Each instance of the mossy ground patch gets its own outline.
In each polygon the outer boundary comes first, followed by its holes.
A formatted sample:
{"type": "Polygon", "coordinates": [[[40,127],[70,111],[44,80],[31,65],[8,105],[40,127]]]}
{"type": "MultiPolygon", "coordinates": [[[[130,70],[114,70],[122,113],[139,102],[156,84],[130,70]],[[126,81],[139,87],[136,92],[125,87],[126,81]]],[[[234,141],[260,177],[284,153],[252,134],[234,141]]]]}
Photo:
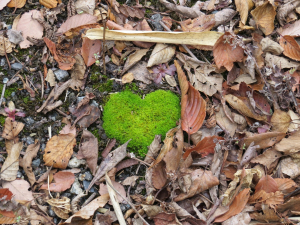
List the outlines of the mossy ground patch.
{"type": "Polygon", "coordinates": [[[147,152],[147,148],[151,143],[156,135],[161,134],[163,139],[168,130],[176,126],[176,123],[180,117],[180,98],[173,93],[169,91],[158,90],[147,95],[142,100],[139,96],[127,91],[126,91],[111,95],[110,99],[104,107],[103,120],[103,127],[108,137],[115,138],[123,144],[130,139],[132,139],[129,143],[128,147],[139,153],[140,156],[144,156],[147,152]]]}

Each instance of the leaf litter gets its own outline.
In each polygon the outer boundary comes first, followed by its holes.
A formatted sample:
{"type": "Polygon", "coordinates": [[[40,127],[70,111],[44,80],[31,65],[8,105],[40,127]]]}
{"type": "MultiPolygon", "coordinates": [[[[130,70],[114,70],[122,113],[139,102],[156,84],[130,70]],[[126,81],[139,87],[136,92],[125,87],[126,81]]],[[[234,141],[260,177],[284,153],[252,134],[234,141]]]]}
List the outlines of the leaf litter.
{"type": "Polygon", "coordinates": [[[140,2],[102,1],[98,3],[69,0],[67,4],[54,0],[40,0],[43,8],[22,0],[0,2],[0,15],[3,20],[0,24],[0,73],[3,78],[1,85],[0,128],[2,142],[1,149],[0,223],[58,224],[58,218],[65,220],[62,224],[110,224],[169,224],[290,224],[299,222],[299,123],[300,83],[299,72],[300,48],[298,43],[299,31],[299,1],[215,1],[197,2],[193,5],[187,1],[169,1],[165,0],[140,2]],[[107,137],[102,126],[103,107],[112,93],[130,89],[142,97],[158,89],[169,90],[181,98],[181,116],[176,125],[166,133],[154,136],[145,159],[133,153],[129,145],[107,137]]]}

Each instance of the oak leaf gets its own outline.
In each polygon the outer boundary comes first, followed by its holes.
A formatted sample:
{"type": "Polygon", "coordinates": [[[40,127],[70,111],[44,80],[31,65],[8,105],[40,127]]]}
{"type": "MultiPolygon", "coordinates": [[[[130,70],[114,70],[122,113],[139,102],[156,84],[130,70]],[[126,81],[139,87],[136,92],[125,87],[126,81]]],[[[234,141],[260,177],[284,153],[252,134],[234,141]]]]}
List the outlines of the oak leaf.
{"type": "Polygon", "coordinates": [[[284,50],[283,54],[288,57],[295,60],[300,61],[300,47],[296,40],[291,36],[286,35],[281,37],[279,42],[281,46],[284,50]]]}
{"type": "Polygon", "coordinates": [[[273,6],[267,1],[264,4],[257,7],[253,10],[251,12],[256,24],[262,31],[265,35],[268,35],[272,33],[274,29],[274,21],[276,14],[276,12],[273,6]]]}
{"type": "Polygon", "coordinates": [[[174,63],[176,67],[178,75],[178,78],[181,90],[181,123],[182,129],[188,133],[188,134],[192,134],[198,131],[202,125],[206,115],[206,103],[202,97],[201,97],[199,92],[188,82],[186,76],[181,68],[181,67],[177,61],[175,59],[174,63]]]}
{"type": "Polygon", "coordinates": [[[95,53],[96,55],[96,56],[100,56],[102,43],[100,40],[91,40],[88,38],[83,38],[81,50],[81,54],[83,58],[86,65],[86,66],[90,66],[95,63],[97,59],[96,60],[95,53]]]}
{"type": "Polygon", "coordinates": [[[234,62],[242,62],[244,57],[244,49],[234,42],[238,38],[229,32],[225,32],[225,34],[220,37],[215,44],[213,48],[213,54],[215,62],[218,68],[219,68],[223,66],[229,71],[233,68],[234,62]]]}
{"type": "MultiPolygon", "coordinates": [[[[55,183],[51,183],[49,186],[49,190],[55,192],[62,192],[70,188],[72,184],[73,184],[75,180],[75,176],[72,172],[68,172],[60,171],[53,176],[55,183]]],[[[40,189],[44,189],[48,190],[48,184],[43,184],[40,189]]]]}
{"type": "Polygon", "coordinates": [[[186,159],[190,153],[191,154],[192,152],[196,152],[202,156],[200,157],[204,157],[211,153],[212,154],[214,153],[214,149],[216,145],[216,144],[214,141],[215,139],[220,140],[224,140],[224,138],[217,136],[209,136],[211,137],[206,137],[200,141],[197,145],[189,149],[187,149],[183,155],[183,158],[186,159]]]}
{"type": "Polygon", "coordinates": [[[214,222],[222,222],[228,219],[233,216],[238,214],[243,210],[246,205],[250,195],[250,188],[245,188],[236,196],[232,203],[229,207],[229,211],[228,211],[223,215],[217,218],[216,218],[214,222]]]}
{"type": "Polygon", "coordinates": [[[46,166],[52,166],[55,168],[65,169],[67,166],[71,156],[72,156],[73,152],[73,148],[76,144],[76,139],[74,135],[72,134],[61,134],[59,135],[53,136],[47,143],[45,150],[45,152],[43,157],[46,166]]]}

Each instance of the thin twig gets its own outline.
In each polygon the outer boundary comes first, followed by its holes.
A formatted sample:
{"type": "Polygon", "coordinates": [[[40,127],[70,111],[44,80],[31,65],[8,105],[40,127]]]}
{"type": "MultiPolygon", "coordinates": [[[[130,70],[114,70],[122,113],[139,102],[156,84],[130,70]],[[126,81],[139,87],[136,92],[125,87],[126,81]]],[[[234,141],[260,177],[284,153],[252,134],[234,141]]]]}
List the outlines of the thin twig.
{"type": "Polygon", "coordinates": [[[128,203],[139,217],[146,225],[150,225],[140,214],[132,203],[127,198],[122,196],[119,191],[114,188],[109,182],[106,182],[106,184],[107,184],[120,196],[128,203]]]}
{"type": "Polygon", "coordinates": [[[102,48],[103,52],[102,50],[103,54],[102,56],[103,64],[103,71],[105,76],[106,74],[106,70],[105,59],[106,43],[105,39],[106,23],[106,18],[105,20],[103,19],[102,10],[100,10],[101,14],[101,18],[103,25],[103,40],[102,44],[103,50],[102,48]]]}
{"type": "MultiPolygon", "coordinates": [[[[49,179],[50,175],[48,173],[47,179],[48,191],[51,198],[53,198],[53,197],[50,191],[49,179]]],[[[47,167],[47,169],[48,169],[48,168],[47,167]]]]}
{"type": "Polygon", "coordinates": [[[127,156],[138,161],[143,164],[149,167],[152,166],[148,163],[144,162],[144,161],[132,156],[129,152],[127,155],[127,156]]]}
{"type": "Polygon", "coordinates": [[[4,37],[3,35],[3,39],[4,49],[5,55],[9,68],[9,70],[11,70],[11,66],[6,52],[6,47],[4,37]]]}
{"type": "Polygon", "coordinates": [[[43,82],[44,84],[43,76],[40,70],[39,72],[41,80],[42,91],[41,95],[41,99],[43,99],[44,93],[44,87],[43,82]]]}
{"type": "Polygon", "coordinates": [[[82,208],[92,201],[95,197],[97,194],[95,191],[88,199],[85,199],[87,200],[83,203],[82,208]]]}
{"type": "MultiPolygon", "coordinates": [[[[189,53],[191,57],[197,61],[199,63],[204,63],[204,62],[199,60],[190,50],[185,44],[181,44],[184,49],[189,53]]],[[[167,31],[172,32],[162,21],[159,21],[159,22],[167,31]]],[[[209,63],[208,60],[207,62],[209,63]]]]}

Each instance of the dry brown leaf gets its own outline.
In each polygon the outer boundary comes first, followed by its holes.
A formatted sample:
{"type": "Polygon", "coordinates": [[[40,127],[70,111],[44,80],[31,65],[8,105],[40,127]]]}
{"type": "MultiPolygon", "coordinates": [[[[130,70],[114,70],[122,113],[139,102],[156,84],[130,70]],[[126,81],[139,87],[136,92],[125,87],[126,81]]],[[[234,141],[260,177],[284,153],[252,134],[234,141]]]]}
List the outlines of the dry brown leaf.
{"type": "Polygon", "coordinates": [[[258,190],[260,191],[256,192],[250,197],[248,202],[249,204],[262,203],[268,204],[270,207],[274,208],[274,206],[281,204],[284,202],[284,196],[282,192],[280,191],[279,191],[268,193],[267,192],[263,190],[258,190]]]}
{"type": "Polygon", "coordinates": [[[163,161],[162,161],[157,164],[155,164],[155,166],[152,170],[151,183],[155,189],[159,190],[164,187],[168,180],[167,175],[165,171],[165,165],[163,161]]]}
{"type": "Polygon", "coordinates": [[[299,212],[300,210],[300,200],[299,196],[294,196],[296,197],[292,197],[287,201],[283,204],[277,206],[276,210],[278,211],[276,212],[282,213],[286,212],[290,215],[291,215],[290,211],[299,212]]]}
{"type": "Polygon", "coordinates": [[[263,214],[255,212],[253,213],[251,213],[251,217],[256,220],[261,221],[265,223],[265,222],[271,224],[271,222],[279,222],[281,219],[276,213],[273,208],[272,210],[267,204],[262,204],[262,206],[263,214]]]}
{"type": "Polygon", "coordinates": [[[133,73],[128,73],[123,76],[122,77],[122,84],[129,83],[130,83],[134,80],[134,76],[133,73]]]}
{"type": "Polygon", "coordinates": [[[282,26],[287,22],[288,22],[289,18],[288,18],[291,13],[293,13],[293,10],[300,5],[300,2],[296,0],[292,0],[288,1],[283,1],[285,2],[279,5],[277,13],[277,18],[281,26],[282,26]]]}
{"type": "Polygon", "coordinates": [[[279,170],[279,172],[289,176],[291,179],[295,179],[296,177],[300,175],[300,160],[296,158],[288,157],[287,158],[283,158],[280,162],[278,166],[279,170]]]}
{"type": "Polygon", "coordinates": [[[20,45],[21,48],[26,48],[31,47],[29,46],[33,44],[31,42],[27,40],[27,37],[35,38],[37,39],[41,39],[43,35],[43,26],[36,20],[33,18],[37,18],[43,20],[43,18],[41,12],[36,10],[31,10],[31,11],[24,13],[21,17],[18,23],[17,28],[18,31],[21,31],[24,39],[25,40],[21,42],[20,45]],[[36,32],[31,32],[34,30],[36,32]]]}
{"type": "MultiPolygon", "coordinates": [[[[123,197],[126,197],[126,193],[125,189],[123,185],[113,180],[111,181],[114,188],[118,191],[120,192],[123,197]]],[[[108,188],[106,183],[106,185],[102,183],[99,186],[99,193],[100,195],[104,195],[108,194],[108,188]]],[[[120,204],[121,203],[125,200],[119,195],[117,196],[117,200],[120,204]]],[[[112,205],[112,203],[110,200],[109,203],[110,204],[112,205]]]]}
{"type": "Polygon", "coordinates": [[[133,73],[135,81],[136,80],[137,80],[141,81],[146,84],[148,84],[152,83],[153,77],[153,75],[151,75],[147,68],[147,62],[143,61],[140,61],[130,69],[129,70],[128,72],[131,73],[133,73]]]}
{"type": "Polygon", "coordinates": [[[55,76],[52,70],[50,68],[47,73],[47,78],[46,76],[45,81],[49,82],[50,86],[52,87],[56,85],[55,76]]]}
{"type": "Polygon", "coordinates": [[[100,56],[102,43],[100,40],[91,40],[87,38],[83,38],[81,50],[81,54],[83,58],[86,65],[86,66],[90,66],[96,62],[95,54],[97,54],[99,56],[100,56]]]}
{"type": "Polygon", "coordinates": [[[68,219],[69,217],[69,213],[71,212],[70,207],[70,199],[66,197],[61,198],[63,199],[53,198],[52,198],[48,200],[47,199],[47,203],[52,206],[52,210],[54,211],[57,216],[63,219],[68,219]]]}
{"type": "Polygon", "coordinates": [[[78,153],[77,158],[82,159],[80,158],[85,158],[87,162],[87,164],[93,175],[95,175],[97,167],[98,153],[98,139],[90,132],[86,130],[83,130],[83,131],[80,144],[78,153]]]}
{"type": "Polygon", "coordinates": [[[61,26],[57,31],[57,33],[64,33],[74,28],[76,28],[85,25],[93,24],[97,22],[97,17],[94,16],[89,14],[79,14],[74,16],[73,16],[67,19],[61,26]]]}
{"type": "Polygon", "coordinates": [[[233,68],[234,62],[242,62],[244,57],[244,52],[243,48],[236,44],[236,47],[233,47],[237,37],[232,34],[228,32],[224,32],[226,33],[220,37],[215,44],[213,50],[213,54],[215,62],[218,68],[222,67],[223,66],[229,71],[233,68]]]}
{"type": "Polygon", "coordinates": [[[181,27],[184,32],[199,32],[208,31],[212,29],[215,25],[215,14],[212,14],[208,15],[202,15],[192,20],[190,19],[180,22],[181,27]]]}
{"type": "Polygon", "coordinates": [[[72,68],[76,61],[73,57],[68,55],[64,55],[57,51],[55,43],[48,39],[49,38],[44,37],[44,40],[46,44],[54,58],[58,63],[59,64],[59,68],[63,70],[68,70],[72,69],[72,68]]]}
{"type": "Polygon", "coordinates": [[[174,197],[174,201],[181,201],[187,198],[191,197],[204,191],[214,186],[219,184],[219,181],[217,177],[213,176],[212,172],[201,169],[196,169],[198,170],[194,170],[190,175],[191,185],[187,193],[180,193],[175,199],[174,197]]]}
{"type": "Polygon", "coordinates": [[[222,129],[227,131],[231,137],[233,137],[237,128],[237,123],[234,123],[236,122],[230,120],[226,115],[231,115],[232,114],[228,106],[226,104],[225,106],[226,113],[225,115],[225,112],[223,107],[219,107],[219,111],[216,112],[216,120],[218,124],[222,129]]]}
{"type": "Polygon", "coordinates": [[[43,157],[46,166],[53,166],[53,168],[57,168],[64,169],[66,168],[71,157],[73,153],[73,148],[76,144],[76,139],[74,135],[72,134],[59,134],[61,135],[56,135],[51,138],[47,143],[45,150],[45,152],[43,157]]]}
{"type": "Polygon", "coordinates": [[[271,193],[274,192],[279,191],[277,183],[270,175],[265,175],[267,176],[263,176],[256,185],[255,188],[255,193],[261,190],[263,190],[267,193],[271,193]]]}
{"type": "Polygon", "coordinates": [[[7,7],[14,8],[21,8],[25,5],[26,1],[27,0],[11,0],[7,5],[7,7]]]}
{"type": "Polygon", "coordinates": [[[133,17],[135,17],[139,19],[143,19],[144,17],[145,11],[141,8],[138,6],[129,6],[125,4],[122,4],[119,8],[120,14],[121,12],[124,16],[129,17],[135,18],[133,17]]]}
{"type": "MultiPolygon", "coordinates": [[[[79,0],[75,2],[76,11],[78,14],[87,13],[92,15],[94,14],[95,6],[95,1],[93,0],[79,0]]],[[[103,13],[102,18],[100,14],[100,20],[103,18],[104,21],[105,19],[105,13],[104,9],[103,12],[101,9],[101,13],[103,13]]],[[[98,15],[98,19],[99,21],[99,17],[98,15]]],[[[100,13],[100,11],[98,12],[100,13]]],[[[95,14],[94,16],[96,16],[95,14]]]]}
{"type": "Polygon", "coordinates": [[[241,22],[245,25],[248,18],[248,12],[252,9],[254,5],[252,0],[235,0],[235,2],[236,8],[239,13],[241,18],[241,22]]]}
{"type": "Polygon", "coordinates": [[[0,35],[0,55],[3,56],[6,54],[4,53],[11,53],[15,45],[9,41],[10,40],[2,35],[0,35]]]}
{"type": "Polygon", "coordinates": [[[274,149],[278,151],[282,152],[286,155],[294,154],[295,153],[299,152],[300,148],[299,149],[300,143],[300,138],[299,140],[300,135],[300,131],[297,131],[293,133],[288,137],[283,139],[278,143],[276,144],[274,149]]]}
{"type": "Polygon", "coordinates": [[[286,178],[276,178],[274,179],[277,184],[279,191],[280,191],[285,195],[289,193],[290,193],[295,190],[298,186],[292,179],[286,178]]]}
{"type": "Polygon", "coordinates": [[[4,128],[3,131],[2,136],[4,139],[11,140],[15,139],[17,136],[22,130],[24,126],[24,124],[20,122],[14,121],[10,118],[8,116],[5,120],[4,128]]]}
{"type": "Polygon", "coordinates": [[[295,60],[300,61],[300,47],[296,40],[291,36],[286,35],[281,37],[279,42],[281,46],[284,50],[283,54],[290,58],[295,60]]]}
{"type": "Polygon", "coordinates": [[[267,37],[268,38],[263,38],[260,43],[261,45],[261,47],[262,51],[267,52],[269,52],[274,55],[280,55],[284,50],[278,43],[274,41],[267,37]]]}
{"type": "Polygon", "coordinates": [[[250,188],[245,188],[236,196],[232,203],[229,207],[229,211],[228,211],[223,215],[219,217],[216,218],[214,222],[222,222],[233,216],[238,214],[243,210],[246,205],[250,195],[250,188]]]}
{"type": "Polygon", "coordinates": [[[268,35],[272,33],[274,29],[274,21],[276,14],[276,12],[274,8],[269,2],[265,2],[264,4],[257,7],[253,10],[251,12],[256,24],[262,31],[265,35],[268,35]]]}
{"type": "Polygon", "coordinates": [[[36,179],[31,166],[32,161],[37,155],[37,153],[40,148],[40,143],[38,142],[34,143],[36,144],[32,144],[27,147],[26,152],[22,160],[22,166],[26,174],[31,185],[33,185],[36,181],[36,179]]]}
{"type": "Polygon", "coordinates": [[[138,63],[142,58],[142,57],[146,55],[146,54],[149,49],[139,49],[137,50],[133,53],[130,55],[129,56],[127,60],[126,61],[121,74],[123,74],[127,71],[132,67],[138,63]]]}
{"type": "Polygon", "coordinates": [[[39,0],[40,4],[50,9],[55,8],[57,6],[58,2],[57,0],[39,0]]]}
{"type": "Polygon", "coordinates": [[[275,109],[274,113],[273,114],[271,119],[272,129],[273,132],[281,132],[285,133],[287,132],[291,122],[291,119],[288,113],[283,111],[279,109],[275,109]]]}
{"type": "Polygon", "coordinates": [[[157,43],[152,52],[150,57],[148,61],[147,67],[152,67],[152,66],[160,64],[169,62],[174,55],[175,53],[175,46],[170,46],[165,44],[159,43],[157,43]]]}
{"type": "Polygon", "coordinates": [[[50,190],[50,191],[57,192],[62,192],[70,188],[72,184],[73,184],[75,180],[75,176],[73,173],[69,172],[60,171],[53,176],[55,183],[51,183],[49,186],[49,189],[48,188],[48,184],[46,184],[42,185],[40,189],[50,190]]]}
{"type": "Polygon", "coordinates": [[[17,173],[19,169],[19,157],[23,146],[22,142],[18,142],[18,143],[12,145],[12,147],[6,159],[1,168],[0,178],[3,180],[8,181],[12,181],[16,179],[17,177],[17,173]]]}
{"type": "Polygon", "coordinates": [[[285,58],[286,57],[281,57],[273,55],[267,52],[265,58],[266,66],[270,67],[277,66],[277,67],[282,69],[287,68],[298,68],[300,65],[299,63],[295,62],[285,58]]]}
{"type": "Polygon", "coordinates": [[[32,192],[33,191],[29,191],[30,187],[30,184],[25,180],[13,180],[15,181],[7,182],[3,182],[2,187],[4,188],[8,188],[13,194],[16,201],[22,204],[28,204],[30,201],[33,206],[35,204],[34,199],[32,192]]]}
{"type": "Polygon", "coordinates": [[[217,136],[209,136],[211,137],[206,137],[200,141],[197,145],[189,149],[187,149],[183,155],[183,159],[186,159],[190,153],[191,154],[192,152],[196,152],[202,156],[200,157],[204,157],[208,155],[209,154],[214,154],[214,149],[215,147],[217,142],[213,141],[216,139],[217,140],[224,140],[224,138],[217,136]]]}
{"type": "Polygon", "coordinates": [[[296,37],[300,36],[300,30],[299,28],[300,24],[300,20],[299,20],[295,22],[294,23],[285,25],[284,27],[280,27],[278,30],[278,34],[279,33],[283,36],[287,35],[291,36],[296,37]]]}
{"type": "Polygon", "coordinates": [[[75,90],[79,91],[80,89],[84,84],[84,79],[86,67],[83,58],[78,54],[73,58],[75,59],[75,63],[71,71],[71,81],[72,79],[70,86],[73,90],[75,90]]]}
{"type": "Polygon", "coordinates": [[[188,134],[192,134],[198,131],[202,125],[206,115],[206,103],[202,97],[201,97],[199,92],[188,82],[186,76],[177,61],[175,59],[174,63],[176,67],[178,75],[179,82],[181,90],[181,123],[182,129],[188,133],[188,134]]]}
{"type": "Polygon", "coordinates": [[[264,149],[272,146],[280,141],[285,137],[285,133],[277,132],[269,132],[265,133],[257,134],[251,135],[251,136],[247,134],[242,143],[246,145],[247,148],[253,141],[254,143],[254,145],[259,145],[259,148],[257,149],[264,149]]]}
{"type": "Polygon", "coordinates": [[[256,120],[263,121],[267,120],[267,119],[266,115],[261,115],[255,112],[250,104],[249,99],[245,97],[241,97],[239,98],[231,94],[229,94],[224,96],[226,101],[235,109],[245,116],[256,119],[256,120]]]}
{"type": "Polygon", "coordinates": [[[279,159],[282,155],[281,153],[277,151],[273,148],[269,148],[271,149],[268,149],[264,152],[261,154],[260,154],[251,160],[251,163],[258,163],[262,165],[267,167],[267,169],[270,169],[273,163],[279,160],[279,159]]]}

